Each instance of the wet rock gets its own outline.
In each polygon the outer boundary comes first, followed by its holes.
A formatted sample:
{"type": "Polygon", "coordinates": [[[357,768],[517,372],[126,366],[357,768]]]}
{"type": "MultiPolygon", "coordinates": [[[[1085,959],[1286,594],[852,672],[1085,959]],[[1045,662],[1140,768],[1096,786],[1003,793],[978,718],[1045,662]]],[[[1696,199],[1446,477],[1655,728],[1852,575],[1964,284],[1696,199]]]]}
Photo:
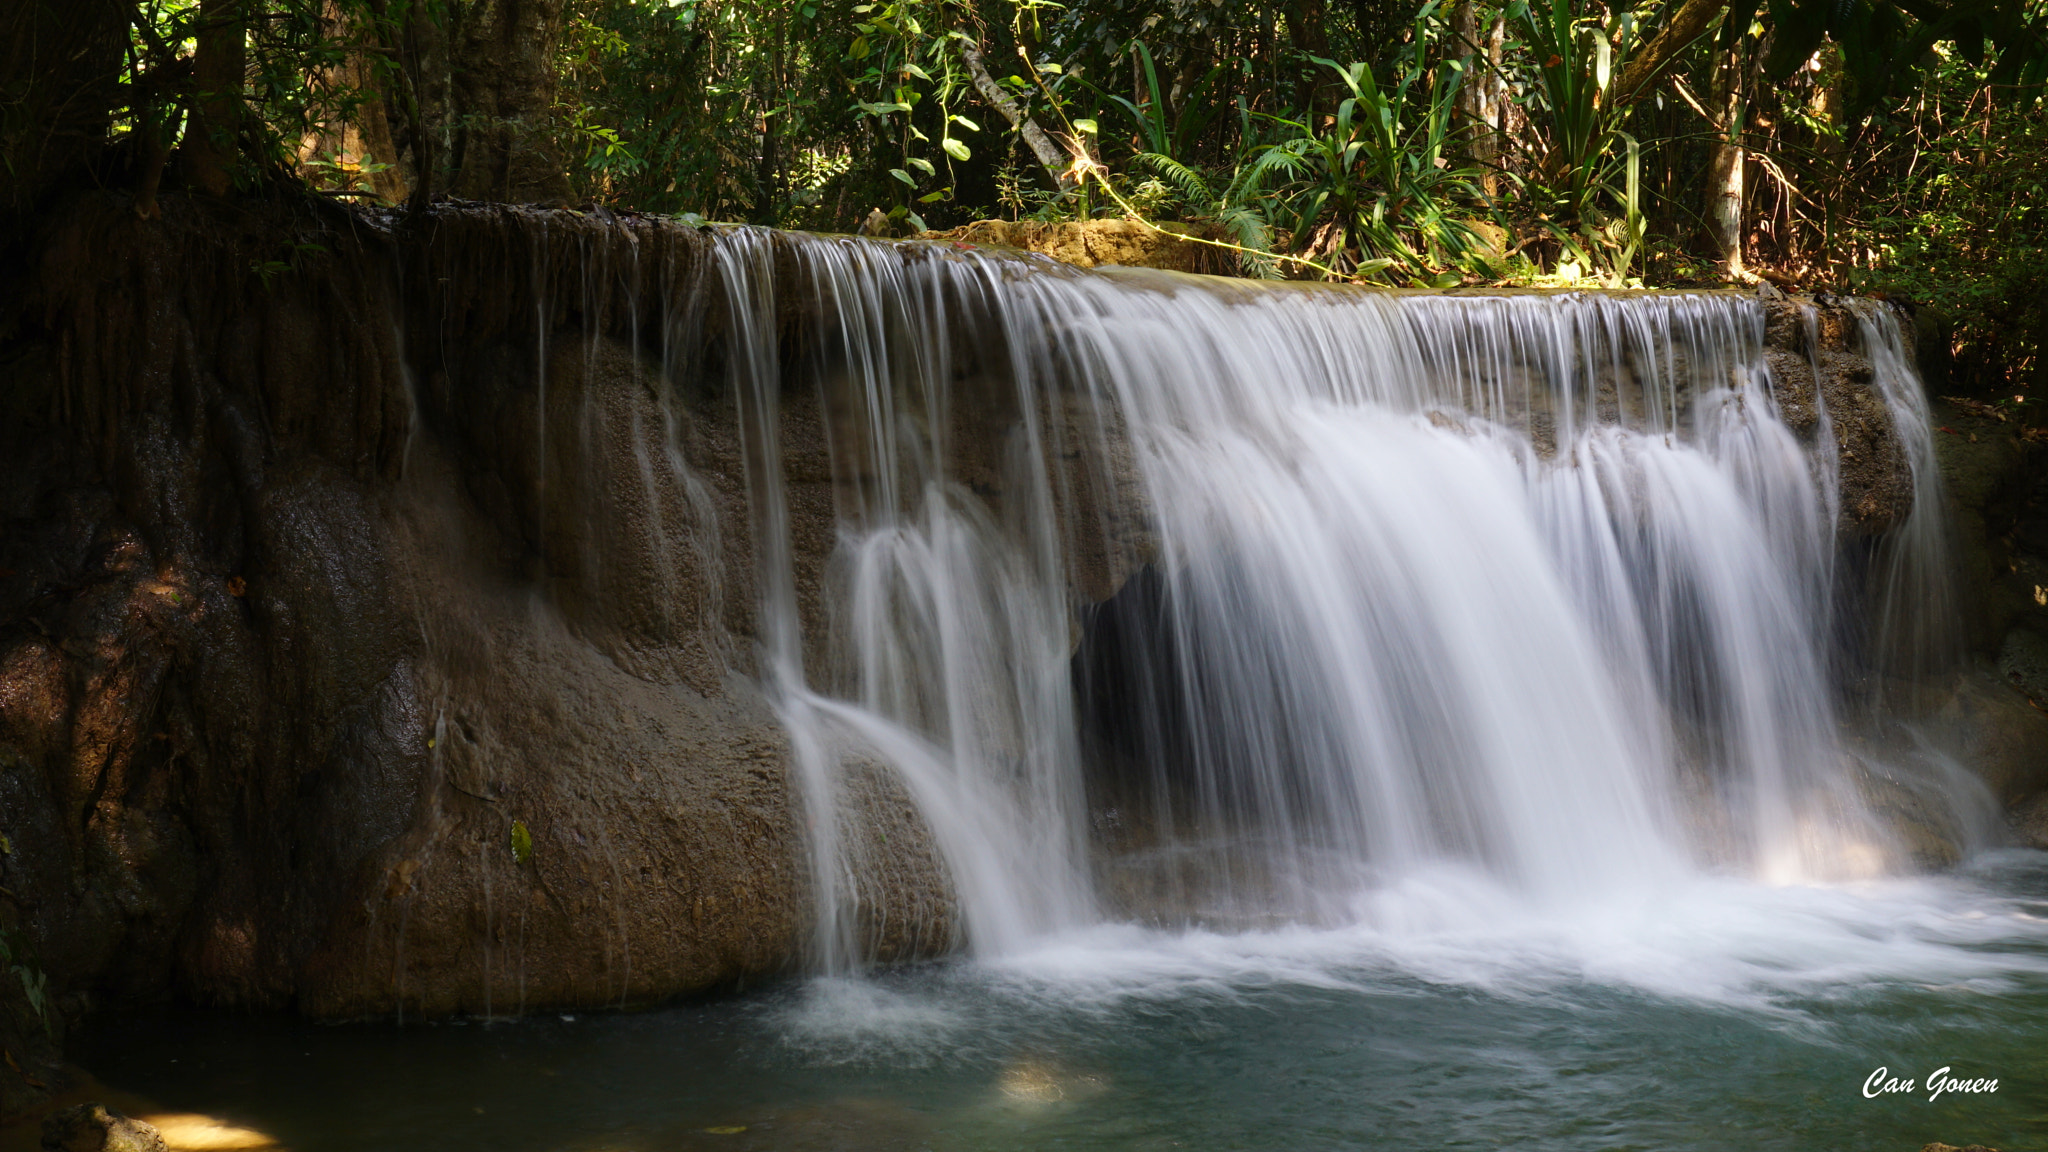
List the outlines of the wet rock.
{"type": "Polygon", "coordinates": [[[147,1123],[127,1117],[98,1103],[87,1103],[59,1110],[45,1119],[42,1129],[41,1147],[47,1152],[168,1152],[166,1143],[156,1128],[147,1123]]]}
{"type": "Polygon", "coordinates": [[[1912,867],[1924,870],[1939,870],[1952,867],[1962,859],[1965,835],[1954,819],[1951,802],[1940,785],[1903,775],[1880,775],[1866,767],[1859,777],[1859,789],[1872,816],[1890,833],[1912,867]]]}
{"type": "Polygon", "coordinates": [[[1841,504],[1839,527],[1844,538],[1874,537],[1900,524],[1913,507],[1912,471],[1889,409],[1873,387],[1874,370],[1862,338],[1860,318],[1847,302],[1799,297],[1766,303],[1765,358],[1783,417],[1794,432],[1810,439],[1825,427],[1834,435],[1841,504]]]}
{"type": "MultiPolygon", "coordinates": [[[[57,995],[84,990],[354,1016],[635,1004],[772,977],[800,960],[813,899],[788,742],[756,683],[758,539],[748,496],[749,457],[726,374],[732,325],[721,292],[700,292],[709,240],[695,227],[527,208],[446,205],[416,220],[316,207],[236,210],[165,196],[163,219],[142,223],[119,197],[84,198],[50,215],[0,357],[11,369],[0,448],[0,806],[13,847],[0,869],[57,995]]],[[[808,668],[830,664],[825,618],[840,516],[858,505],[873,462],[832,456],[858,442],[846,397],[785,385],[776,435],[788,494],[787,538],[808,668]]],[[[955,946],[960,936],[950,879],[899,785],[854,763],[846,795],[861,823],[860,947],[907,960],[955,946]]],[[[1080,396],[1043,396],[1044,451],[1069,482],[1048,496],[1065,535],[1094,543],[1071,559],[1076,604],[1109,602],[1157,552],[1127,442],[1110,427],[1106,459],[1072,463],[1096,413],[1080,396]]],[[[992,439],[1021,422],[1001,351],[962,341],[949,470],[1002,520],[1036,513],[992,439]]],[[[1078,263],[1148,263],[1216,271],[1217,250],[1119,222],[1010,228],[961,240],[1051,249],[1078,263]]],[[[1845,412],[1872,404],[1845,310],[1821,308],[1805,352],[1807,403],[1845,412]]],[[[762,255],[777,275],[777,345],[792,362],[815,346],[828,311],[777,240],[762,255]]],[[[1896,482],[1879,475],[1889,426],[1842,419],[1844,440],[1874,471],[1844,485],[1859,532],[1896,518],[1896,482]]],[[[944,245],[922,244],[910,258],[949,259],[944,245]]]]}
{"type": "Polygon", "coordinates": [[[1997,667],[2002,676],[2028,697],[2037,700],[2048,699],[2048,639],[2028,628],[2016,628],[2009,632],[2001,646],[1997,667]]]}
{"type": "Polygon", "coordinates": [[[1952,748],[1971,772],[1978,777],[2003,808],[2010,811],[2048,790],[2048,713],[2040,702],[2028,698],[1987,667],[1978,666],[1962,676],[1932,719],[1947,727],[1952,748]]]}
{"type": "Polygon", "coordinates": [[[2048,792],[2043,792],[2032,799],[2014,808],[2008,816],[2008,824],[2016,842],[2023,846],[2041,850],[2048,850],[2048,792]]]}
{"type": "MultiPolygon", "coordinates": [[[[46,223],[29,304],[5,336],[12,374],[0,442],[0,810],[7,814],[0,873],[58,996],[87,988],[117,999],[180,993],[205,1003],[287,1006],[322,1015],[485,1013],[646,1002],[768,977],[800,959],[810,900],[785,737],[753,682],[755,557],[739,431],[718,351],[720,316],[663,312],[689,293],[706,242],[695,229],[526,209],[450,207],[405,233],[371,215],[235,212],[166,197],[164,219],[143,227],[113,198],[78,201],[46,223]],[[528,829],[529,852],[512,851],[513,827],[528,829]]],[[[816,623],[834,530],[834,491],[815,399],[794,398],[786,413],[793,551],[803,612],[816,623]]],[[[906,958],[950,945],[949,920],[921,935],[907,911],[950,900],[930,866],[884,872],[875,931],[906,958]]],[[[914,848],[923,827],[896,821],[890,842],[914,848]]],[[[17,1105],[10,1072],[0,1069],[0,1104],[17,1105]]]]}
{"type": "Polygon", "coordinates": [[[2039,530],[2048,520],[2048,475],[2040,467],[2042,442],[2021,437],[2016,427],[1983,406],[1945,398],[1935,403],[1936,449],[1954,515],[1956,571],[1964,616],[1965,642],[1971,650],[2010,665],[2008,673],[2033,663],[2031,638],[2016,633],[2048,638],[2048,534],[2039,530]]]}

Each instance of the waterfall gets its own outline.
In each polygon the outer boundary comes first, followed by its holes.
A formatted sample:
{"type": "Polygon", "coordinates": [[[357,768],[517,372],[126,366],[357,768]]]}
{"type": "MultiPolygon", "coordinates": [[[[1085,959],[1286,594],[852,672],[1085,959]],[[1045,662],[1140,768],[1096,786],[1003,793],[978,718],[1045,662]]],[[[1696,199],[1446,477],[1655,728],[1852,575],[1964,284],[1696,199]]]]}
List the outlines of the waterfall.
{"type": "MultiPolygon", "coordinates": [[[[1873,875],[1904,863],[1892,833],[1866,807],[1841,737],[1835,456],[1824,409],[1812,444],[1787,423],[1766,362],[1762,305],[1728,294],[1448,296],[1229,281],[1122,270],[1095,273],[942,245],[797,238],[733,229],[714,241],[727,316],[727,369],[743,415],[762,601],[761,667],[801,775],[818,903],[817,963],[831,970],[860,962],[860,916],[896,851],[868,827],[855,777],[880,769],[909,796],[938,846],[969,948],[986,955],[1107,916],[1219,926],[1342,922],[1371,914],[1373,894],[1434,869],[1476,876],[1540,907],[1712,870],[1781,883],[1873,875]],[[793,578],[778,407],[799,389],[816,389],[831,455],[839,534],[821,606],[806,608],[793,578]],[[806,300],[802,338],[778,331],[775,300],[806,300]]],[[[1884,627],[1893,646],[1932,643],[1912,618],[1940,582],[1942,537],[1925,404],[1888,312],[1862,312],[1863,339],[1913,466],[1915,510],[1888,546],[1884,627]]]]}

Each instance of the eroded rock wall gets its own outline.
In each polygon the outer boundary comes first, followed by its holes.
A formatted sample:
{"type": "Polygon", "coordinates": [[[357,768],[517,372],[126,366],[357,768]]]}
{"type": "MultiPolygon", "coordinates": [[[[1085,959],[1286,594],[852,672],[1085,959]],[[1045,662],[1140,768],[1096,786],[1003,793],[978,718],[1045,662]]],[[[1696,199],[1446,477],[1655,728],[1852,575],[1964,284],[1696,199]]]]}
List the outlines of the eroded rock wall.
{"type": "Polygon", "coordinates": [[[2012,417],[1981,403],[1938,396],[1934,404],[1935,443],[1954,518],[1954,550],[1964,667],[1954,692],[1942,705],[1941,716],[1957,734],[1960,750],[2006,812],[2016,841],[2048,850],[2048,466],[2048,445],[2012,417]]]}
{"type": "MultiPolygon", "coordinates": [[[[412,223],[331,208],[214,206],[166,197],[163,220],[142,222],[118,200],[85,198],[49,221],[0,318],[0,833],[0,929],[17,926],[60,1001],[181,995],[210,1004],[294,1007],[322,1015],[477,1012],[638,1003],[765,978],[800,962],[812,916],[786,739],[757,687],[756,546],[747,446],[727,377],[731,325],[720,291],[703,291],[710,240],[694,228],[611,214],[450,205],[412,223]]],[[[1824,401],[1842,458],[1844,537],[1878,535],[1905,514],[1902,447],[1874,395],[1848,310],[1774,306],[1769,351],[1788,420],[1812,436],[1824,401]]],[[[1053,511],[1080,546],[1069,560],[1077,602],[1107,602],[1153,552],[1127,446],[1081,396],[1045,395],[1050,468],[1069,468],[1053,511]],[[1107,458],[1074,467],[1082,441],[1107,443],[1107,458]]],[[[798,611],[821,666],[836,528],[862,483],[846,413],[791,369],[777,411],[798,611]]],[[[891,847],[858,915],[879,958],[927,955],[956,943],[958,915],[921,820],[888,772],[855,770],[848,796],[891,847]]],[[[961,349],[962,396],[988,375],[988,396],[954,405],[953,474],[998,509],[1006,495],[990,444],[1016,416],[995,349],[961,349]]],[[[789,306],[767,338],[799,365],[816,310],[789,306]]]]}
{"type": "MultiPolygon", "coordinates": [[[[717,352],[719,316],[674,313],[701,264],[703,238],[689,229],[514,209],[445,209],[411,232],[338,209],[253,210],[167,200],[162,222],[89,198],[50,222],[7,312],[0,518],[0,828],[10,839],[0,882],[57,1000],[181,995],[209,1004],[295,1007],[333,1016],[639,1003],[781,973],[802,956],[808,899],[783,735],[753,684],[753,551],[738,433],[717,352]]],[[[833,537],[830,480],[812,403],[795,397],[784,415],[797,576],[813,603],[833,537]]]]}

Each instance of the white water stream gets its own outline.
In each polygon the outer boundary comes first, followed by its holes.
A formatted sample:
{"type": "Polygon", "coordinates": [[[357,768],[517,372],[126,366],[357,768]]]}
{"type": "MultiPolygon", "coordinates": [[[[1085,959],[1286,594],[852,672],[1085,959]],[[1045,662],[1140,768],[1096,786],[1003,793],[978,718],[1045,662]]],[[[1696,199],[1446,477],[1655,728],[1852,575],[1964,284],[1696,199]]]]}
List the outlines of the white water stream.
{"type": "MultiPolygon", "coordinates": [[[[1906,863],[1893,833],[1865,809],[1831,681],[1838,493],[1832,440],[1805,443],[1782,420],[1764,359],[1762,306],[1731,295],[1449,297],[1249,285],[1133,272],[1089,274],[969,252],[733,232],[718,238],[732,372],[744,412],[764,600],[764,666],[801,770],[820,905],[816,961],[829,972],[860,966],[859,908],[882,879],[845,790],[849,764],[881,762],[901,780],[939,844],[973,953],[1009,957],[1108,918],[1236,929],[1294,923],[1373,932],[1636,905],[1719,876],[1784,885],[1878,877],[1906,863]],[[807,654],[798,616],[776,409],[792,386],[821,388],[842,503],[828,654],[807,654]],[[821,309],[801,364],[781,362],[772,302],[792,286],[821,309]],[[1129,584],[1107,606],[1086,603],[1093,559],[1129,584]],[[1445,877],[1490,895],[1452,897],[1445,877]]],[[[1919,511],[1892,542],[1886,628],[1918,645],[1936,628],[1943,559],[1926,406],[1888,313],[1864,311],[1861,333],[1915,470],[1919,511]]]]}

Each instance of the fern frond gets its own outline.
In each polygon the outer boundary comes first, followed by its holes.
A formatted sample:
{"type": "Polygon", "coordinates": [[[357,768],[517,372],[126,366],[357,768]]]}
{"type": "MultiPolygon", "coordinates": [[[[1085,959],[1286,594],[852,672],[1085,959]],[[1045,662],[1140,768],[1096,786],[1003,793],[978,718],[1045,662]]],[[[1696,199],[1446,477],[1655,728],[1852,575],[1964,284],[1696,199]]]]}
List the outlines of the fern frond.
{"type": "Polygon", "coordinates": [[[1218,200],[1204,175],[1170,156],[1154,152],[1142,152],[1133,157],[1133,163],[1149,170],[1169,184],[1180,197],[1184,205],[1197,212],[1205,213],[1211,210],[1218,200]]]}

